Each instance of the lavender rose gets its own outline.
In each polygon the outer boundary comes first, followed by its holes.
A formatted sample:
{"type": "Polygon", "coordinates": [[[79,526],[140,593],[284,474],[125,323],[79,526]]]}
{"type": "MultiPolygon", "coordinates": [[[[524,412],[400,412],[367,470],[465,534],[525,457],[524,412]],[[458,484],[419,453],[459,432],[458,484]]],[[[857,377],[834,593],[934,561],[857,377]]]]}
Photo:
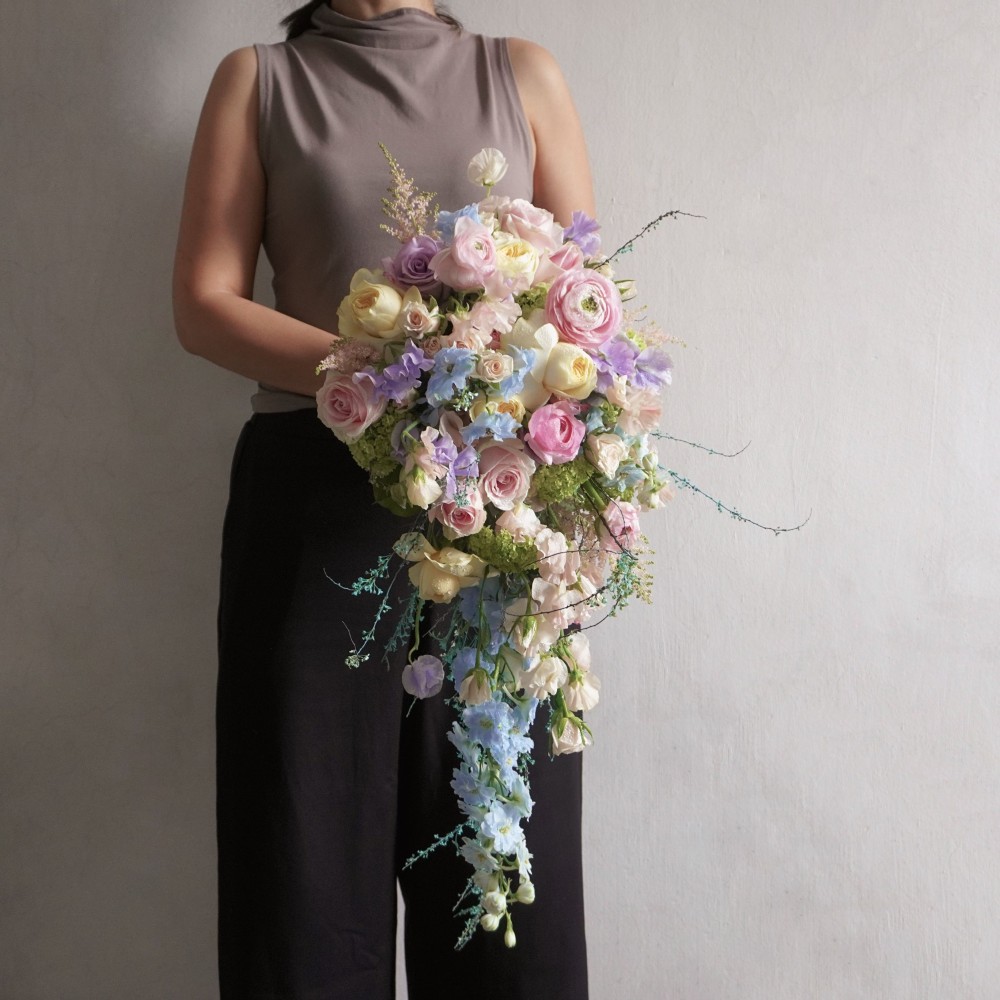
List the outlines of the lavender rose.
{"type": "Polygon", "coordinates": [[[412,238],[401,246],[394,258],[383,258],[382,264],[385,276],[400,286],[417,288],[423,296],[439,298],[443,290],[443,285],[435,276],[430,265],[431,260],[441,249],[441,245],[430,236],[423,235],[412,238]]]}

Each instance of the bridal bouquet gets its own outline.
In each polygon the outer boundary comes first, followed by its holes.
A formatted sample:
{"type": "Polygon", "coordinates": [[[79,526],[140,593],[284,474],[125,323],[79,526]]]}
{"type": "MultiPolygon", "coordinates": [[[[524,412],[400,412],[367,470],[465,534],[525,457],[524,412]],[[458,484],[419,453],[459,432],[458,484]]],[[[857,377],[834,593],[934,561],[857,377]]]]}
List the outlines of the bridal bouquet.
{"type": "MultiPolygon", "coordinates": [[[[533,809],[525,770],[533,744],[528,732],[540,704],[548,710],[548,753],[580,752],[593,738],[581,713],[595,708],[600,690],[583,626],[638,597],[648,599],[649,578],[643,564],[638,512],[661,507],[674,491],[656,453],[655,435],[671,370],[663,333],[624,306],[635,294],[630,282],[615,279],[595,221],[576,211],[567,229],[530,202],[492,193],[507,168],[501,152],[484,148],[469,164],[469,180],[485,189],[484,198],[453,211],[438,211],[383,146],[394,182],[382,204],[392,223],[382,227],[402,244],[377,267],[358,269],[338,311],[339,335],[320,367],[327,375],[317,398],[319,416],[369,474],[376,501],[413,522],[394,546],[412,584],[390,649],[415,637],[401,683],[415,699],[438,695],[446,680],[458,714],[449,737],[457,752],[453,786],[464,822],[441,842],[454,841],[471,866],[460,946],[479,926],[494,931],[504,922],[506,944],[514,946],[511,907],[534,900],[530,857],[522,827],[533,809]],[[445,606],[432,630],[440,655],[417,654],[426,601],[445,606]]],[[[389,553],[353,588],[383,594],[380,615],[389,610],[389,553]]],[[[375,625],[348,660],[359,665],[375,625]]]]}

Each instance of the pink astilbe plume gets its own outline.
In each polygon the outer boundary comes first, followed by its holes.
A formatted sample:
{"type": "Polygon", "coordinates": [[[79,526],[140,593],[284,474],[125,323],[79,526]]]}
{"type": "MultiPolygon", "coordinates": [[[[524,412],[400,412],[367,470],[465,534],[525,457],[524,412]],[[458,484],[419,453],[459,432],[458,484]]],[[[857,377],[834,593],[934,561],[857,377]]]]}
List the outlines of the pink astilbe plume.
{"type": "Polygon", "coordinates": [[[415,237],[425,235],[428,231],[428,216],[436,218],[438,211],[437,203],[431,210],[431,203],[436,193],[422,191],[417,188],[414,179],[406,177],[401,167],[384,144],[380,143],[380,147],[390,166],[392,183],[388,189],[390,196],[382,198],[383,212],[397,225],[381,224],[380,228],[404,243],[415,237]]]}

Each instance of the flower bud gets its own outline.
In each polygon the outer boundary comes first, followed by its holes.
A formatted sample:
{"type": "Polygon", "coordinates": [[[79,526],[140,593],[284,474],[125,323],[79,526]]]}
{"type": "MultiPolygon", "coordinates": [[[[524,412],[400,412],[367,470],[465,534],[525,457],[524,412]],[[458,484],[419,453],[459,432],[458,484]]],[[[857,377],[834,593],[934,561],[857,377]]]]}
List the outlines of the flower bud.
{"type": "Polygon", "coordinates": [[[533,884],[530,880],[522,879],[518,887],[515,897],[519,903],[530,904],[535,900],[535,889],[533,884]]]}
{"type": "Polygon", "coordinates": [[[505,912],[506,908],[506,897],[504,893],[494,890],[485,894],[483,898],[483,905],[487,913],[499,916],[505,912]]]}
{"type": "Polygon", "coordinates": [[[516,944],[516,937],[511,923],[508,920],[508,922],[504,937],[504,943],[507,948],[513,948],[516,944]]]}
{"type": "Polygon", "coordinates": [[[480,920],[480,926],[486,931],[494,931],[498,929],[500,921],[500,917],[491,913],[484,913],[480,920]]]}

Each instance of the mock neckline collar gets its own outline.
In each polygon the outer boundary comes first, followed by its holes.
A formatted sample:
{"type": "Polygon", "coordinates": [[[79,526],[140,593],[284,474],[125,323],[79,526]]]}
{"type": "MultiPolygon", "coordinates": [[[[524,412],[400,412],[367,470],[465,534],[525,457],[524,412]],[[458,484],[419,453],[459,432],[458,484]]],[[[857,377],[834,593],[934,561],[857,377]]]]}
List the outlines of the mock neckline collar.
{"type": "Polygon", "coordinates": [[[350,44],[383,48],[420,48],[456,29],[432,14],[418,8],[403,7],[392,10],[368,20],[353,18],[335,11],[328,3],[323,3],[313,12],[308,33],[330,38],[350,44]]]}

